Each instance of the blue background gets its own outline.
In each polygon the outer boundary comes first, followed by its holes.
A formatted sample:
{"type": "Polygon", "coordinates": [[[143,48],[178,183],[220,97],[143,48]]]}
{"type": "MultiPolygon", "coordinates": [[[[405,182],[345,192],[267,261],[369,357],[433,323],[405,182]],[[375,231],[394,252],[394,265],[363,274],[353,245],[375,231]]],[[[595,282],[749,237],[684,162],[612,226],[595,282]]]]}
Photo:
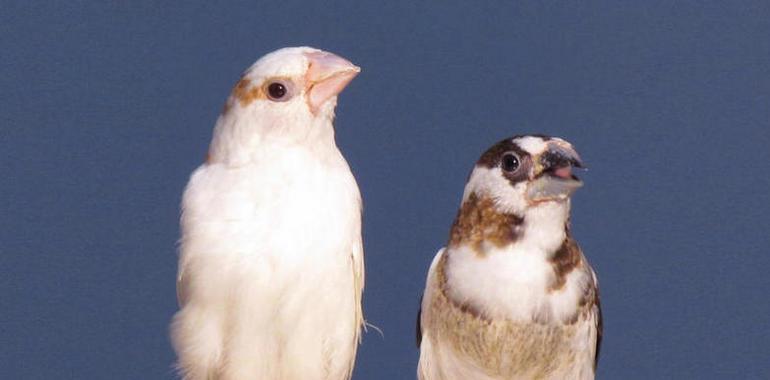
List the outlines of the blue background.
{"type": "Polygon", "coordinates": [[[365,310],[368,320],[382,329],[385,337],[369,330],[359,351],[355,379],[413,379],[419,354],[413,343],[415,314],[430,259],[445,242],[471,165],[489,145],[509,135],[539,132],[560,136],[574,143],[590,168],[573,203],[573,231],[600,277],[606,335],[598,372],[601,379],[770,378],[770,229],[767,222],[770,203],[770,4],[748,1],[735,4],[672,2],[596,2],[588,4],[557,2],[438,4],[411,2],[381,4],[281,2],[177,5],[142,2],[42,4],[2,1],[0,25],[0,379],[171,379],[174,356],[166,328],[176,308],[175,285],[179,200],[190,172],[203,161],[218,112],[240,73],[261,55],[280,47],[307,44],[343,55],[364,69],[340,97],[336,123],[338,143],[353,168],[365,200],[366,289],[365,310]]]}

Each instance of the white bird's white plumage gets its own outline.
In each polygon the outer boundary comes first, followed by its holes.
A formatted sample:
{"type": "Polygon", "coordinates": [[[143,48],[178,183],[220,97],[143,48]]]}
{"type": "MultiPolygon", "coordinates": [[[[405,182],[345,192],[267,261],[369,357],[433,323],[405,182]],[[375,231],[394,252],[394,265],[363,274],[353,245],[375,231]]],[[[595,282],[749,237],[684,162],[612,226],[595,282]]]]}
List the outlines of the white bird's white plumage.
{"type": "Polygon", "coordinates": [[[579,158],[567,141],[543,136],[524,136],[503,141],[490,148],[481,158],[470,176],[463,195],[462,205],[452,229],[448,246],[437,253],[429,269],[418,325],[420,356],[418,376],[421,380],[501,379],[593,379],[601,332],[601,319],[595,275],[569,233],[570,194],[581,184],[568,169],[581,165],[579,158]],[[512,154],[516,159],[516,170],[507,170],[503,161],[512,154]]]}
{"type": "Polygon", "coordinates": [[[364,280],[363,250],[361,236],[361,198],[355,179],[335,143],[333,124],[336,96],[357,73],[359,68],[336,56],[313,48],[283,48],[260,59],[241,77],[216,125],[207,162],[194,172],[183,195],[178,290],[181,308],[172,322],[172,336],[180,371],[186,379],[350,379],[362,323],[361,296],[364,280]],[[274,97],[270,86],[277,82],[285,89],[281,98],[274,97]]]}

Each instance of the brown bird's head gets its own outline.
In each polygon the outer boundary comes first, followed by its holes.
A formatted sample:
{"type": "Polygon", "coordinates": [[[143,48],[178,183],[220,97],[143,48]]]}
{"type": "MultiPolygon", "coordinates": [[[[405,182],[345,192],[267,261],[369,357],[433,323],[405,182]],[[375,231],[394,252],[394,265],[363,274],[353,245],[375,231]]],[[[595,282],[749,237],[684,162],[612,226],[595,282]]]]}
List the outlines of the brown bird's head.
{"type": "Polygon", "coordinates": [[[573,168],[583,168],[582,161],[572,145],[563,139],[540,135],[527,135],[514,137],[500,141],[483,153],[473,169],[464,191],[463,202],[452,230],[450,245],[471,244],[478,250],[484,242],[499,246],[505,246],[519,239],[524,226],[554,226],[540,231],[561,230],[569,217],[570,195],[582,185],[582,181],[573,174],[573,168]]]}
{"type": "Polygon", "coordinates": [[[501,207],[522,216],[528,209],[545,202],[567,202],[572,193],[582,186],[582,181],[573,174],[573,168],[584,168],[583,163],[578,154],[569,142],[559,138],[540,135],[525,135],[503,140],[492,146],[480,157],[469,179],[466,189],[466,197],[471,193],[492,198],[501,207]]]}

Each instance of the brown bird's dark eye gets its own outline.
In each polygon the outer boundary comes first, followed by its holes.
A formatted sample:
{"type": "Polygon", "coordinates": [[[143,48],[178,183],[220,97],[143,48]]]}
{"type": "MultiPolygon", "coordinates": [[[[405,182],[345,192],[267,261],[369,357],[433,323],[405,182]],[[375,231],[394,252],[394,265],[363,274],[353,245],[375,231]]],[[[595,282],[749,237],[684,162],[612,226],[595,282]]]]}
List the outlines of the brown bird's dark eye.
{"type": "Polygon", "coordinates": [[[515,154],[511,153],[507,153],[503,155],[501,165],[502,169],[507,172],[514,172],[519,166],[519,158],[515,154]]]}
{"type": "Polygon", "coordinates": [[[281,99],[286,95],[287,91],[287,90],[286,86],[281,83],[276,82],[272,83],[268,86],[268,93],[271,99],[277,100],[281,99]]]}

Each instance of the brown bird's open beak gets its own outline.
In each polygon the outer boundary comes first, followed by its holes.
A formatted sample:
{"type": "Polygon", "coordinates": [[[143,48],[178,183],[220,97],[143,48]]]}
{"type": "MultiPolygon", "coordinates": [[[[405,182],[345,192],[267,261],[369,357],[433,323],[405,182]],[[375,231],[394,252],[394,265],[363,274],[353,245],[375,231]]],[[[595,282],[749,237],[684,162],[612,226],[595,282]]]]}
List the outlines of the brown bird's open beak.
{"type": "Polygon", "coordinates": [[[305,78],[308,103],[313,113],[316,113],[321,106],[329,99],[339,94],[348,84],[361,70],[356,66],[347,60],[331,53],[320,51],[306,54],[310,62],[305,78]]]}
{"type": "Polygon", "coordinates": [[[583,185],[582,181],[572,173],[572,168],[585,168],[578,154],[570,144],[563,140],[555,139],[548,142],[547,149],[535,159],[535,175],[527,190],[527,196],[530,201],[562,200],[567,198],[575,191],[583,185]]]}

